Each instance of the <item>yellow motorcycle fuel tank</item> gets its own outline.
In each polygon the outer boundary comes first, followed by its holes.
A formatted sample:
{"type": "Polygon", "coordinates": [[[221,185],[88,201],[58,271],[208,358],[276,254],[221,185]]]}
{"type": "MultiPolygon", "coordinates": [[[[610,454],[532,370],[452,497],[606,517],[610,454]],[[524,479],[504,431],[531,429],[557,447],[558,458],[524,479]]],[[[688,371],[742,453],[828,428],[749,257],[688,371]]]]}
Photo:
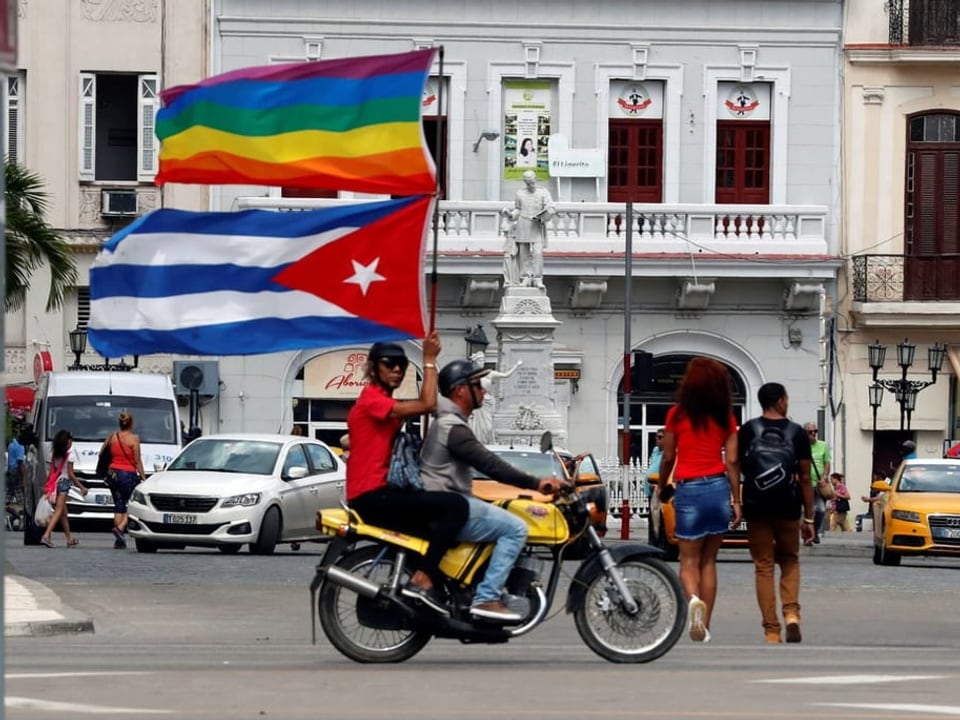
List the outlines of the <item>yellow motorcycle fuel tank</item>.
{"type": "Polygon", "coordinates": [[[565,518],[555,505],[522,499],[497,500],[496,504],[524,520],[528,528],[527,544],[552,545],[564,543],[569,539],[569,528],[565,518]]]}

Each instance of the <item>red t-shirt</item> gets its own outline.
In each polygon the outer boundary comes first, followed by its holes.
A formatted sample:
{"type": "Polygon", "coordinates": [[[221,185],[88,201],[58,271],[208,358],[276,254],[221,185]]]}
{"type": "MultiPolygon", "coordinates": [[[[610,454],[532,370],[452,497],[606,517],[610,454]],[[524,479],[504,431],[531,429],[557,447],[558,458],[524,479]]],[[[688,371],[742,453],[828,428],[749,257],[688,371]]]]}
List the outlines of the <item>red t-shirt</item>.
{"type": "Polygon", "coordinates": [[[357,401],[348,414],[347,420],[351,450],[347,460],[346,496],[348,501],[368,492],[385,487],[394,438],[402,423],[401,419],[388,417],[396,401],[380,386],[370,383],[364,387],[357,401]]]}
{"type": "Polygon", "coordinates": [[[695,430],[688,419],[678,413],[678,406],[674,406],[667,413],[665,429],[675,435],[677,459],[674,476],[677,483],[687,479],[724,473],[726,468],[723,456],[723,448],[728,437],[737,432],[736,420],[731,412],[726,428],[719,427],[713,419],[709,419],[706,430],[695,430]]]}

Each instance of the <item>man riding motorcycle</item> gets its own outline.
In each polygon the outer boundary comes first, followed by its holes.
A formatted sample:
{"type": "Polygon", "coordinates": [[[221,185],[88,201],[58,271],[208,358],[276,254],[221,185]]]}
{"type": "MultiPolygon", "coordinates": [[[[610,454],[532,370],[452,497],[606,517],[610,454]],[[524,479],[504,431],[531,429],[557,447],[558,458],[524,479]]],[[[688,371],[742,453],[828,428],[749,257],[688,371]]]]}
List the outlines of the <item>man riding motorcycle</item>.
{"type": "Polygon", "coordinates": [[[483,582],[477,588],[470,611],[472,616],[502,622],[517,622],[523,617],[511,610],[502,602],[502,589],[526,542],[527,528],[523,520],[501,508],[472,496],[472,468],[479,470],[495,480],[545,493],[554,492],[561,483],[555,478],[539,479],[515,468],[490,451],[478,441],[467,422],[471,413],[482,405],[485,391],[480,381],[490,371],[477,367],[468,360],[456,360],[443,367],[438,378],[440,395],[435,413],[437,420],[430,425],[421,454],[421,474],[426,490],[454,492],[466,496],[469,506],[468,519],[457,538],[465,542],[496,542],[483,582]]]}

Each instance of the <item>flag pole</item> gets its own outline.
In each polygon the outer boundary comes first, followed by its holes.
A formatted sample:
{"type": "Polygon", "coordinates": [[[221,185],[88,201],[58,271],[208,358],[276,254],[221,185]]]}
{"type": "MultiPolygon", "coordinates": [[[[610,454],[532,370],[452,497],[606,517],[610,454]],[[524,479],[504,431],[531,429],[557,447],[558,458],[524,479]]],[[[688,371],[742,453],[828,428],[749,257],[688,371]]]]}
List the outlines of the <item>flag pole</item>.
{"type": "Polygon", "coordinates": [[[444,48],[441,44],[438,49],[439,55],[438,86],[438,101],[436,113],[437,120],[436,125],[436,181],[433,214],[432,265],[430,275],[430,293],[429,332],[434,332],[436,325],[438,282],[438,273],[437,269],[438,259],[439,215],[439,203],[442,192],[441,179],[441,168],[445,168],[446,156],[446,150],[443,139],[441,114],[444,106],[444,48]]]}

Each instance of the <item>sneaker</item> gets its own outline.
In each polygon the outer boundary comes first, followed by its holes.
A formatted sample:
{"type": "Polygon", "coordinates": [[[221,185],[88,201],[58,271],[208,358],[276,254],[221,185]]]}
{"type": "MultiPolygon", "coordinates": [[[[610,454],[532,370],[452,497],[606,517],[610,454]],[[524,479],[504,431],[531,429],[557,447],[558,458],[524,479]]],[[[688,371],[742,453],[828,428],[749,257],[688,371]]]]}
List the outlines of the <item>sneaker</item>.
{"type": "Polygon", "coordinates": [[[115,538],[114,549],[124,549],[127,547],[127,543],[125,535],[118,527],[114,527],[112,531],[115,538]]]}
{"type": "Polygon", "coordinates": [[[782,642],[779,630],[775,631],[769,630],[765,632],[765,641],[769,644],[779,644],[782,642]]]}
{"type": "Polygon", "coordinates": [[[689,604],[689,637],[695,642],[704,642],[709,633],[704,623],[704,618],[706,610],[706,603],[695,595],[691,597],[689,604]]]}
{"type": "Polygon", "coordinates": [[[820,544],[821,540],[821,538],[820,534],[815,534],[814,538],[812,542],[815,544],[820,544]]]}
{"type": "Polygon", "coordinates": [[[799,617],[795,615],[785,615],[786,635],[786,643],[800,643],[802,640],[799,617]]]}
{"type": "Polygon", "coordinates": [[[495,600],[479,603],[471,607],[469,612],[473,616],[493,620],[508,622],[515,622],[524,619],[521,615],[509,609],[502,601],[495,600]]]}
{"type": "Polygon", "coordinates": [[[427,607],[437,613],[446,616],[450,615],[449,609],[445,605],[438,595],[435,588],[424,588],[411,584],[409,584],[401,589],[401,594],[409,598],[419,601],[427,607]]]}

